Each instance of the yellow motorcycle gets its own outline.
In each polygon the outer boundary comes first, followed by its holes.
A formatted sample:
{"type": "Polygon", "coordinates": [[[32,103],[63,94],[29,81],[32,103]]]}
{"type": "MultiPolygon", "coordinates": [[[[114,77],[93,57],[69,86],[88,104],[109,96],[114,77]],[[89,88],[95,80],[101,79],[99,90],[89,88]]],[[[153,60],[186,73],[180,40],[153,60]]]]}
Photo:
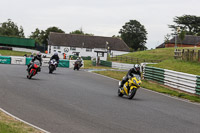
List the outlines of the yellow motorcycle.
{"type": "MultiPolygon", "coordinates": [[[[135,95],[138,88],[139,89],[142,82],[141,79],[140,75],[134,74],[133,77],[129,77],[128,81],[124,84],[122,88],[118,88],[118,96],[121,97],[124,95],[128,96],[128,99],[132,99],[135,95]]],[[[119,87],[121,84],[121,80],[119,83],[119,87]]]]}

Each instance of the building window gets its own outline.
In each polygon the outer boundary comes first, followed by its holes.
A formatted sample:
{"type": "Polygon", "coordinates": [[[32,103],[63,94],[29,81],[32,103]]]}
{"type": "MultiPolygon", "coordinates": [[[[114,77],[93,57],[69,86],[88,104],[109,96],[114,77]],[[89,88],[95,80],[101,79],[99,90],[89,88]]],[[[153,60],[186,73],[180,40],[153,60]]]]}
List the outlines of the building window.
{"type": "Polygon", "coordinates": [[[54,46],[54,49],[60,49],[60,46],[54,46]]]}
{"type": "Polygon", "coordinates": [[[58,53],[61,53],[61,51],[58,51],[58,53]]]}
{"type": "Polygon", "coordinates": [[[53,51],[56,52],[56,50],[53,51]]]}
{"type": "Polygon", "coordinates": [[[99,52],[98,55],[100,57],[104,57],[104,53],[99,52]]]}
{"type": "Polygon", "coordinates": [[[92,49],[88,48],[86,48],[86,52],[92,52],[92,49]]]}
{"type": "Polygon", "coordinates": [[[75,51],[76,51],[76,47],[70,47],[70,50],[75,51]]]}

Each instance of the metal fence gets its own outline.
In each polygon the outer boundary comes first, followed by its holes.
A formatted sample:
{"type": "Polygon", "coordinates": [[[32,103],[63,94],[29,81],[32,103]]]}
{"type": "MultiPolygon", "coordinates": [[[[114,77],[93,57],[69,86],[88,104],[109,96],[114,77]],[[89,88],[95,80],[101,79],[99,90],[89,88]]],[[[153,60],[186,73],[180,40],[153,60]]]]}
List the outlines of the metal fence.
{"type": "Polygon", "coordinates": [[[121,55],[117,56],[108,58],[109,61],[114,61],[118,62],[119,61],[120,62],[134,64],[138,64],[143,62],[147,62],[156,63],[163,61],[161,60],[157,60],[149,59],[135,58],[131,56],[122,56],[121,55]]]}
{"type": "Polygon", "coordinates": [[[200,63],[200,50],[190,49],[175,49],[174,54],[174,58],[176,59],[180,59],[186,61],[199,61],[200,63]]]}

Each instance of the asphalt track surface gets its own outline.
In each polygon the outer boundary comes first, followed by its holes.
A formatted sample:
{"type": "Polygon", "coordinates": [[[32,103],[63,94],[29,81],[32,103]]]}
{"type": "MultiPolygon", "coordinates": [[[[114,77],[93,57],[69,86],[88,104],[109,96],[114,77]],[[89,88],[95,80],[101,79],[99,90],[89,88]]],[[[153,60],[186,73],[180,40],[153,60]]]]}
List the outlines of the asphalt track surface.
{"type": "Polygon", "coordinates": [[[165,96],[143,89],[139,89],[133,100],[129,100],[126,98],[117,97],[117,93],[118,81],[81,70],[79,71],[73,71],[72,69],[62,68],[57,69],[54,74],[48,74],[48,67],[43,67],[41,72],[30,80],[26,78],[26,66],[20,65],[10,65],[0,64],[0,107],[10,113],[21,119],[52,133],[151,133],[200,133],[200,106],[165,96]]]}

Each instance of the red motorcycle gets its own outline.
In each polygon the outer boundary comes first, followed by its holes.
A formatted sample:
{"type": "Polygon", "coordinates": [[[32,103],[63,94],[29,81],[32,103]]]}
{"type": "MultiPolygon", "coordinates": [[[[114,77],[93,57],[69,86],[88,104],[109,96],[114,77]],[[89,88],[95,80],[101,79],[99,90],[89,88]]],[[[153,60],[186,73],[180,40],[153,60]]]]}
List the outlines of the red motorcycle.
{"type": "Polygon", "coordinates": [[[31,67],[30,71],[28,71],[28,73],[27,78],[30,79],[37,74],[38,71],[40,71],[40,63],[36,62],[30,65],[33,65],[29,67],[31,67]]]}
{"type": "Polygon", "coordinates": [[[75,69],[79,70],[82,65],[80,61],[76,61],[74,64],[74,70],[77,70],[75,69]]]}

